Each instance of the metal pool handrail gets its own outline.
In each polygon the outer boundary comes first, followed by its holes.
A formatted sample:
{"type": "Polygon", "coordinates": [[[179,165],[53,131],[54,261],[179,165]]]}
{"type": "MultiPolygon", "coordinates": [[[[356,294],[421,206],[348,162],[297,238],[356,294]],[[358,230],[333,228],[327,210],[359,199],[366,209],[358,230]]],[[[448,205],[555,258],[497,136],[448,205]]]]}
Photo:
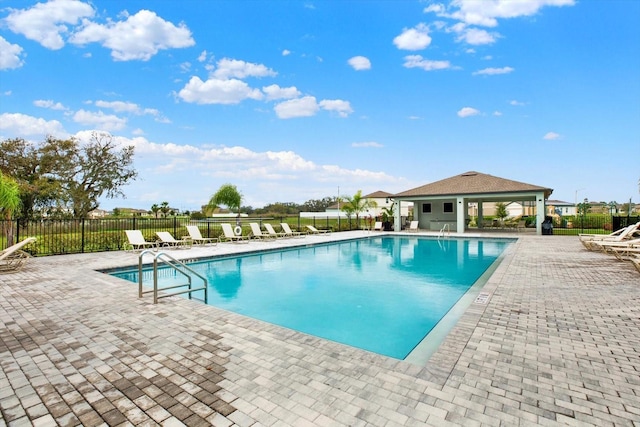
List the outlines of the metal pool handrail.
{"type": "Polygon", "coordinates": [[[191,300],[191,293],[204,290],[204,299],[205,305],[208,301],[208,295],[207,291],[208,285],[207,279],[192,269],[182,262],[163,252],[153,253],[152,250],[144,250],[139,254],[138,269],[139,299],[145,294],[153,292],[154,298],[154,304],[157,304],[158,299],[181,294],[188,293],[191,300]],[[187,278],[188,283],[160,288],[158,288],[158,262],[159,258],[166,265],[187,278]],[[142,275],[143,257],[148,253],[154,255],[153,262],[153,290],[143,291],[143,273],[142,275]],[[192,279],[191,274],[195,275],[203,281],[203,286],[198,288],[192,288],[192,279]],[[186,286],[189,288],[172,292],[159,294],[160,291],[184,287],[186,286]]]}

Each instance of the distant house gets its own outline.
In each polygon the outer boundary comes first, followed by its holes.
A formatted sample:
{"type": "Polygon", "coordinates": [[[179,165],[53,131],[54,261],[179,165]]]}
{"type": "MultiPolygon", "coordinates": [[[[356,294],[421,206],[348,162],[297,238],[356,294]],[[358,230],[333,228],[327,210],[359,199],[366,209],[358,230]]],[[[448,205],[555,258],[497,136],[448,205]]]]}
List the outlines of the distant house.
{"type": "Polygon", "coordinates": [[[89,218],[92,219],[96,219],[103,218],[109,215],[109,212],[105,210],[100,209],[96,209],[88,213],[89,218]]]}
{"type": "Polygon", "coordinates": [[[556,215],[561,216],[575,216],[577,212],[576,205],[573,203],[556,200],[548,200],[546,204],[547,206],[547,214],[552,216],[556,215]]]}
{"type": "MultiPolygon", "coordinates": [[[[370,208],[364,213],[364,216],[370,216],[373,218],[381,217],[385,209],[390,209],[394,204],[393,194],[379,190],[364,196],[363,197],[368,200],[375,203],[376,207],[370,208]]],[[[402,218],[407,218],[414,203],[403,202],[405,203],[401,203],[400,214],[402,218]]]]}

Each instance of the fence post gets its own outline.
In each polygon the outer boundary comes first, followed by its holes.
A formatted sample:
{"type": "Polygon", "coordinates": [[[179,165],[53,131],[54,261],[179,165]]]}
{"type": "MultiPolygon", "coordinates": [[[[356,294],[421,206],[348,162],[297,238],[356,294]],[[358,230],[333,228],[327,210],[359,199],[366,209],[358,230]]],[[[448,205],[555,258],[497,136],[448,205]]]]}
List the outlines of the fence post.
{"type": "Polygon", "coordinates": [[[85,249],[85,220],[83,217],[81,220],[81,253],[83,253],[85,252],[84,247],[85,249]]]}
{"type": "Polygon", "coordinates": [[[173,219],[173,235],[177,237],[175,238],[180,238],[177,235],[177,216],[174,216],[173,219]]]}

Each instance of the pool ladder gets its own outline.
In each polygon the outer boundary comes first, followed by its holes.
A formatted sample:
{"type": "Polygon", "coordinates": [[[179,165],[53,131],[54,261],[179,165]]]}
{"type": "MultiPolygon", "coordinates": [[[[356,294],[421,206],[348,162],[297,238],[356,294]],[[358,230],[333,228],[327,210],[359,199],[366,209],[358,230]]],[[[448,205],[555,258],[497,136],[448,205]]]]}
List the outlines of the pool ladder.
{"type": "Polygon", "coordinates": [[[450,237],[450,228],[449,224],[444,224],[440,231],[438,235],[438,239],[443,238],[445,237],[445,228],[447,231],[447,235],[446,237],[450,237]]]}
{"type": "Polygon", "coordinates": [[[158,304],[158,299],[186,293],[187,293],[190,300],[193,292],[204,291],[204,302],[207,303],[208,299],[207,290],[208,286],[207,279],[192,269],[182,262],[163,252],[154,253],[150,250],[145,250],[139,254],[138,269],[139,298],[143,298],[143,294],[149,293],[153,293],[154,304],[158,304]],[[187,283],[159,288],[158,285],[158,267],[159,261],[173,270],[187,278],[187,283]],[[149,290],[143,291],[143,273],[142,269],[144,256],[148,253],[153,255],[153,289],[149,290]],[[192,283],[192,274],[204,281],[202,287],[193,288],[192,283]],[[187,288],[171,292],[163,292],[172,289],[187,288]]]}

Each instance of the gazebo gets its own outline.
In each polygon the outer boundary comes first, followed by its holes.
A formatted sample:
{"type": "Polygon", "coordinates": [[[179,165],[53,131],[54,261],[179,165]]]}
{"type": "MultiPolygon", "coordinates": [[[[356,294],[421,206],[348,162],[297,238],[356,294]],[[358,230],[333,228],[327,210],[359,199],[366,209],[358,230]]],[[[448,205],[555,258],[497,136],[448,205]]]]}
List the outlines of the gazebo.
{"type": "MultiPolygon", "coordinates": [[[[552,189],[493,176],[473,171],[465,173],[428,184],[395,194],[393,198],[395,203],[406,202],[414,202],[413,219],[419,221],[419,228],[429,230],[437,231],[445,229],[459,233],[465,232],[470,206],[476,206],[479,226],[483,224],[483,203],[488,202],[518,202],[523,206],[535,206],[536,222],[536,234],[542,234],[542,224],[545,218],[545,202],[552,193],[552,189]]],[[[402,223],[396,209],[395,231],[400,231],[402,223]]]]}

